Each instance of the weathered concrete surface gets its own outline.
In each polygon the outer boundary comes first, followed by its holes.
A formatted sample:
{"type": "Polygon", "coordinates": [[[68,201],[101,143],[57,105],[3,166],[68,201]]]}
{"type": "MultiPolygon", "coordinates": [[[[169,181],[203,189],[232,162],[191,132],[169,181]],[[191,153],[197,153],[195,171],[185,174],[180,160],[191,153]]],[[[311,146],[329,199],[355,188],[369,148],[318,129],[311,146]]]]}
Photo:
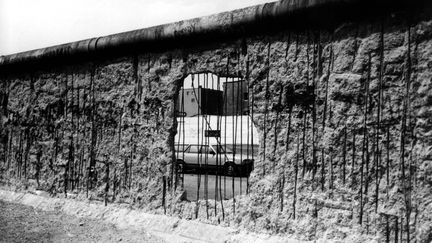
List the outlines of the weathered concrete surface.
{"type": "Polygon", "coordinates": [[[149,212],[193,219],[198,211],[198,219],[209,223],[227,225],[251,231],[288,235],[307,240],[326,239],[360,242],[374,239],[380,241],[397,237],[403,241],[429,242],[432,238],[431,128],[432,22],[429,12],[417,13],[409,19],[404,11],[374,19],[365,19],[352,23],[341,23],[337,29],[287,30],[269,35],[247,37],[192,49],[170,50],[160,53],[143,53],[119,58],[37,70],[27,70],[1,77],[0,175],[3,182],[22,188],[37,187],[55,194],[76,193],[82,198],[106,199],[111,203],[128,203],[149,212]],[[189,73],[211,72],[221,76],[241,76],[246,78],[253,96],[252,117],[260,136],[260,160],[250,178],[251,185],[250,194],[236,198],[235,202],[225,200],[223,215],[221,202],[209,201],[210,212],[207,218],[205,202],[193,203],[182,201],[174,189],[175,177],[172,172],[175,130],[174,103],[182,81],[189,73]],[[96,172],[90,181],[87,168],[95,164],[96,172]],[[163,199],[163,177],[167,180],[165,206],[163,199]]]}

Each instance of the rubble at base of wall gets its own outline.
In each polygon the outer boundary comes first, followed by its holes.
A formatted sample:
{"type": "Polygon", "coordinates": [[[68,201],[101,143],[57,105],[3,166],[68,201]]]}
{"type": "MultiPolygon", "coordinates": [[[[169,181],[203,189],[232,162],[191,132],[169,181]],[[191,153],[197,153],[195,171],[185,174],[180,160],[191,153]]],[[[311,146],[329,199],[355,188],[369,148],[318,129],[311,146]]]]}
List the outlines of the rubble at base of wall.
{"type": "Polygon", "coordinates": [[[274,236],[244,232],[230,228],[205,224],[194,221],[183,220],[176,217],[149,214],[142,211],[116,205],[111,205],[105,206],[101,203],[87,201],[87,202],[64,198],[51,198],[46,192],[40,191],[30,191],[26,193],[9,191],[4,188],[0,188],[0,200],[21,204],[47,211],[56,211],[77,217],[101,220],[111,223],[120,228],[125,228],[142,229],[155,235],[160,237],[168,242],[249,242],[253,240],[254,242],[295,243],[306,243],[310,241],[300,241],[286,237],[274,236]]]}

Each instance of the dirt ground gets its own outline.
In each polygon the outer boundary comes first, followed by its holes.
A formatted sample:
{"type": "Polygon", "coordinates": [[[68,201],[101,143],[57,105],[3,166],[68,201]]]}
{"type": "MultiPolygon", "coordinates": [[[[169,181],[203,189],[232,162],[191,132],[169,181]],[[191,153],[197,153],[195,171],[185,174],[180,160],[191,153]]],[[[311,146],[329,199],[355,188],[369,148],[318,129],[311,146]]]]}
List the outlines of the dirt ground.
{"type": "Polygon", "coordinates": [[[117,229],[114,225],[95,220],[79,218],[63,214],[53,211],[49,212],[43,211],[22,205],[0,201],[0,242],[94,242],[164,242],[164,241],[146,232],[127,229],[117,229]]]}

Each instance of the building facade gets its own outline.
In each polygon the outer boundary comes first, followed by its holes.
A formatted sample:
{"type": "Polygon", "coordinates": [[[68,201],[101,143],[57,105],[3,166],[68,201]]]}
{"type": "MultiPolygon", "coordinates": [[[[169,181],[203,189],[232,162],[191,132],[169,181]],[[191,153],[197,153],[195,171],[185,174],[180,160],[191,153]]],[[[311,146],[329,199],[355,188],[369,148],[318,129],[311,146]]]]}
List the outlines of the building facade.
{"type": "Polygon", "coordinates": [[[223,96],[224,102],[223,111],[224,115],[228,116],[237,115],[247,115],[249,110],[249,97],[248,88],[245,80],[235,81],[227,82],[223,83],[223,96]]]}
{"type": "Polygon", "coordinates": [[[183,113],[180,115],[182,116],[190,117],[198,115],[222,115],[223,96],[223,92],[218,90],[211,89],[207,89],[200,86],[197,88],[181,89],[179,93],[179,98],[178,98],[176,107],[177,107],[179,113],[183,113]]]}

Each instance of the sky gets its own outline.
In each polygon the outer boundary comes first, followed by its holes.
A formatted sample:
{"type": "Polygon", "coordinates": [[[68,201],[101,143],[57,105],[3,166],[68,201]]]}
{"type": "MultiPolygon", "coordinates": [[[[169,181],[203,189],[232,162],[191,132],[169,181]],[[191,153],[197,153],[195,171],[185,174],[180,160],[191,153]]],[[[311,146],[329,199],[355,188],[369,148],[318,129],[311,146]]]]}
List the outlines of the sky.
{"type": "Polygon", "coordinates": [[[0,0],[0,55],[6,55],[75,41],[158,25],[212,14],[264,3],[276,0],[0,0]]]}

